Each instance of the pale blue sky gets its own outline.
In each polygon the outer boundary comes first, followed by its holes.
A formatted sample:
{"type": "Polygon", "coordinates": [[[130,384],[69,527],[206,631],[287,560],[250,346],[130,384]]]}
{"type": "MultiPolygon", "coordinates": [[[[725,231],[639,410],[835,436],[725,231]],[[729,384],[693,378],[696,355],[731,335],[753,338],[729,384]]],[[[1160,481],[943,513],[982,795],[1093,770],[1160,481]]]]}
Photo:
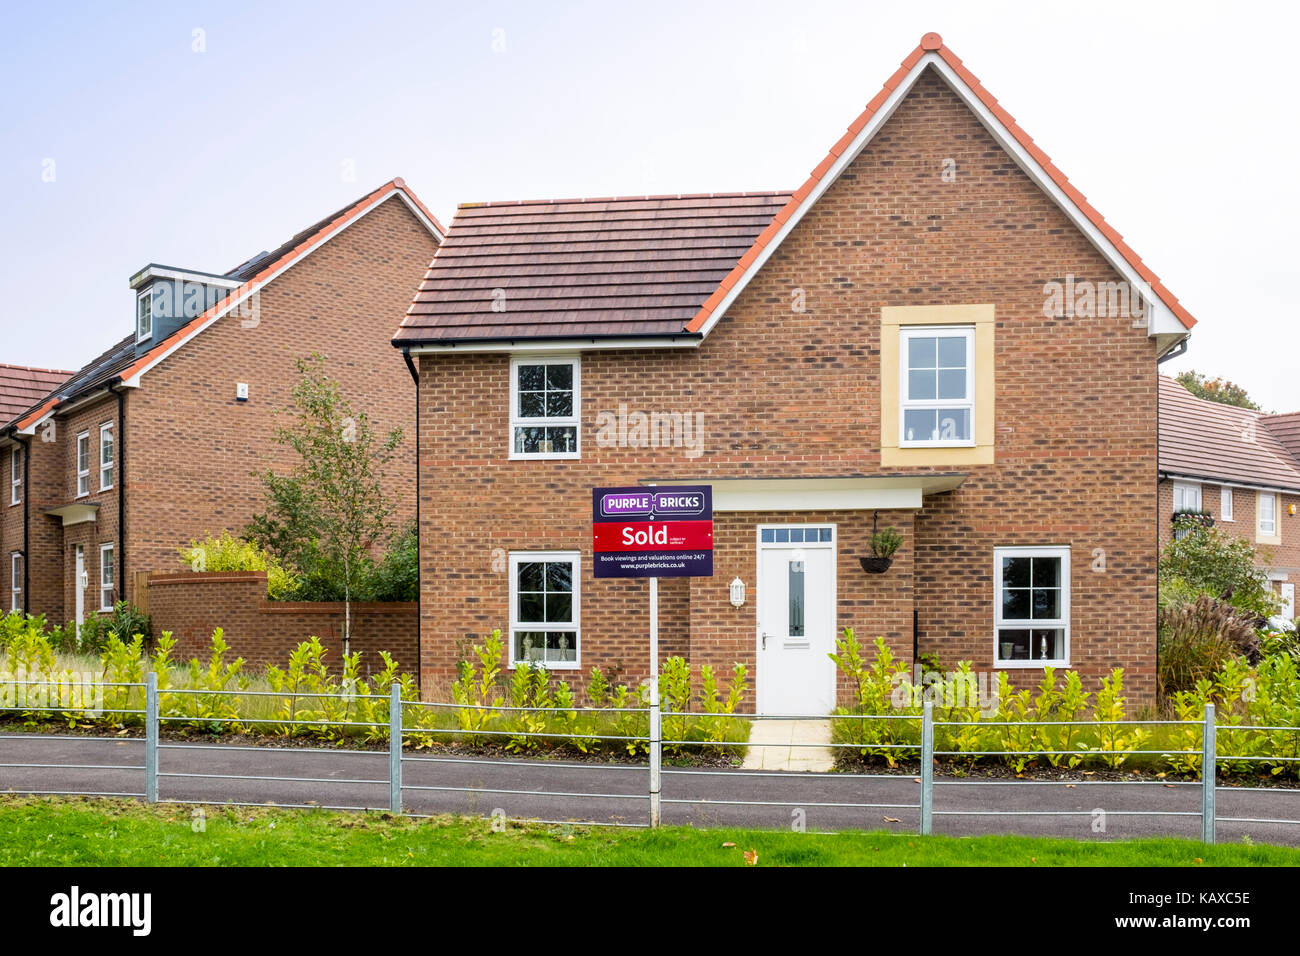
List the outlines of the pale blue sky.
{"type": "Polygon", "coordinates": [[[1200,320],[1189,357],[1164,368],[1196,367],[1238,381],[1274,410],[1300,409],[1300,360],[1293,293],[1300,275],[1295,223],[1300,222],[1293,65],[1280,47],[1297,33],[1296,6],[1264,3],[831,2],[481,3],[28,3],[6,0],[0,15],[0,209],[0,289],[11,304],[0,324],[0,363],[76,367],[131,330],[130,275],[147,261],[222,272],[399,174],[445,223],[459,201],[796,187],[926,31],[935,29],[1200,320]],[[194,52],[194,30],[202,30],[206,52],[194,52]],[[42,180],[47,160],[54,161],[54,182],[42,180]]]}

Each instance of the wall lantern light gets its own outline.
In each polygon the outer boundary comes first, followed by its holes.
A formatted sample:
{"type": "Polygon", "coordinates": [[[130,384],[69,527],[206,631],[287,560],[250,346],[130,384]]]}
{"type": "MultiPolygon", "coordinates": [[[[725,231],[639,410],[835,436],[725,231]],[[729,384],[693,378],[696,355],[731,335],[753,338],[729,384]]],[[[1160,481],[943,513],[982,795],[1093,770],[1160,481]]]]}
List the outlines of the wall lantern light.
{"type": "Polygon", "coordinates": [[[745,583],[737,576],[730,584],[729,588],[730,592],[730,603],[735,607],[741,607],[745,602],[745,583]]]}

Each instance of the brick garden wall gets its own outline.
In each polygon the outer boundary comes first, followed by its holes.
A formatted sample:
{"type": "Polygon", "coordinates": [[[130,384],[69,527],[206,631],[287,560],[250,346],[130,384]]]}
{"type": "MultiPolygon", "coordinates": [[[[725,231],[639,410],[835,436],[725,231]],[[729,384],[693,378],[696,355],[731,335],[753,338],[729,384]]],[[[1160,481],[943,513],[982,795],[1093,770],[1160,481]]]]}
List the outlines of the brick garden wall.
{"type": "MultiPolygon", "coordinates": [[[[264,572],[155,573],[149,577],[148,602],[155,637],[169,630],[177,642],[174,657],[183,660],[208,657],[212,630],[220,626],[231,649],[228,658],[243,657],[251,670],[271,664],[284,668],[291,649],[313,636],[319,637],[327,652],[326,661],[336,667],[341,659],[344,607],[341,602],[273,602],[266,599],[267,578],[264,572]]],[[[418,616],[415,602],[353,603],[351,650],[362,652],[361,674],[382,668],[379,651],[389,651],[404,671],[417,674],[418,616]]]]}

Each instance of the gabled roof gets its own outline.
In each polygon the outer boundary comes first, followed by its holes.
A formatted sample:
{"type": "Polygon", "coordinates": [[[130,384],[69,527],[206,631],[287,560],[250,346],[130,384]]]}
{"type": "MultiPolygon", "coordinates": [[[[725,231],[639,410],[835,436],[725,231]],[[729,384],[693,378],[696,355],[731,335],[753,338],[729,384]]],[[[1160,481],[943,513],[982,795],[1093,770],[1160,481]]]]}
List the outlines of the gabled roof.
{"type": "MultiPolygon", "coordinates": [[[[656,269],[610,275],[600,284],[601,306],[596,303],[585,272],[574,275],[561,269],[543,272],[552,309],[539,308],[539,293],[526,292],[521,315],[509,315],[517,303],[506,284],[486,285],[487,281],[534,278],[528,270],[533,256],[544,262],[596,265],[636,251],[626,247],[628,237],[615,228],[595,228],[571,237],[560,215],[544,223],[546,203],[507,203],[514,215],[496,212],[497,204],[471,204],[458,210],[448,242],[439,252],[393,342],[399,347],[450,347],[476,340],[511,339],[585,338],[672,335],[688,346],[707,334],[792,229],[869,142],[925,71],[932,68],[965,103],[1014,160],[1057,204],[1150,305],[1148,335],[1156,336],[1161,353],[1184,338],[1196,321],[1128,245],[934,33],[927,33],[802,185],[792,193],[758,194],[771,199],[786,196],[679,328],[671,322],[703,283],[692,284],[671,307],[647,309],[646,294],[663,303],[671,292],[653,283],[656,269]],[[504,313],[492,311],[491,289],[504,289],[504,313]],[[582,258],[571,261],[556,257],[580,252],[582,258]],[[598,308],[603,314],[598,322],[591,318],[598,308]]],[[[576,213],[584,201],[551,203],[576,213]]],[[[687,234],[678,237],[689,249],[704,242],[687,234]]],[[[611,206],[631,200],[591,200],[611,206]]],[[[720,255],[724,248],[715,246],[710,251],[720,255]]]]}
{"type": "Polygon", "coordinates": [[[524,337],[678,335],[745,250],[789,198],[789,192],[719,194],[463,204],[458,209],[445,242],[440,246],[394,341],[455,340],[487,341],[524,337]]]}
{"type": "Polygon", "coordinates": [[[7,421],[30,407],[74,373],[66,371],[0,364],[0,421],[7,421]]]}
{"type": "Polygon", "coordinates": [[[1173,379],[1161,376],[1159,384],[1159,469],[1163,474],[1220,481],[1264,488],[1300,491],[1300,459],[1287,449],[1276,430],[1280,418],[1285,430],[1290,419],[1300,420],[1300,415],[1267,416],[1255,411],[1198,398],[1173,379]]]}
{"type": "Polygon", "coordinates": [[[137,385],[140,376],[223,315],[257,292],[263,285],[300,261],[335,235],[390,198],[398,196],[440,241],[445,235],[444,228],[400,178],[395,178],[297,234],[271,252],[260,253],[226,273],[224,277],[240,282],[226,298],[141,354],[137,354],[134,334],[130,334],[43,395],[39,402],[24,406],[16,420],[4,415],[8,428],[28,433],[42,420],[73,399],[119,381],[128,388],[137,385]]]}
{"type": "Polygon", "coordinates": [[[1281,442],[1296,459],[1300,461],[1300,411],[1292,413],[1262,416],[1261,420],[1272,434],[1281,442]]]}

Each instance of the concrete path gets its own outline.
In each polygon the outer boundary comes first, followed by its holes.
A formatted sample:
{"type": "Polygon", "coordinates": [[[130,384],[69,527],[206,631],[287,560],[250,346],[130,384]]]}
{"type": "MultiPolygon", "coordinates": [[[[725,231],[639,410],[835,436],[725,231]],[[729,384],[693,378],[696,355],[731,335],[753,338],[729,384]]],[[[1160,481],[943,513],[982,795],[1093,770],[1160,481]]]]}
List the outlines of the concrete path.
{"type": "MultiPolygon", "coordinates": [[[[1058,836],[1083,840],[1131,839],[1146,836],[1200,837],[1200,784],[1054,783],[935,775],[934,831],[948,835],[1015,834],[1058,836]]],[[[809,832],[854,829],[917,833],[920,786],[915,777],[664,767],[663,822],[697,827],[806,828],[809,832]]],[[[608,765],[522,759],[493,759],[433,756],[426,752],[406,754],[403,761],[404,810],[416,814],[451,813],[487,816],[499,810],[512,819],[645,825],[648,815],[648,768],[644,765],[608,765]]],[[[159,754],[159,799],[180,802],[277,804],[388,809],[387,754],[227,745],[180,745],[168,740],[159,754]]],[[[144,782],[142,741],[8,734],[0,736],[0,764],[52,764],[56,767],[0,767],[0,792],[60,791],[141,794],[144,782]]],[[[1253,818],[1257,823],[1218,823],[1219,842],[1254,841],[1300,846],[1300,790],[1240,791],[1218,792],[1219,817],[1253,818]]]]}
{"type": "Polygon", "coordinates": [[[831,722],[827,720],[774,720],[755,720],[749,739],[749,747],[742,769],[747,770],[827,772],[833,769],[833,755],[829,745],[831,741],[831,722]]]}

